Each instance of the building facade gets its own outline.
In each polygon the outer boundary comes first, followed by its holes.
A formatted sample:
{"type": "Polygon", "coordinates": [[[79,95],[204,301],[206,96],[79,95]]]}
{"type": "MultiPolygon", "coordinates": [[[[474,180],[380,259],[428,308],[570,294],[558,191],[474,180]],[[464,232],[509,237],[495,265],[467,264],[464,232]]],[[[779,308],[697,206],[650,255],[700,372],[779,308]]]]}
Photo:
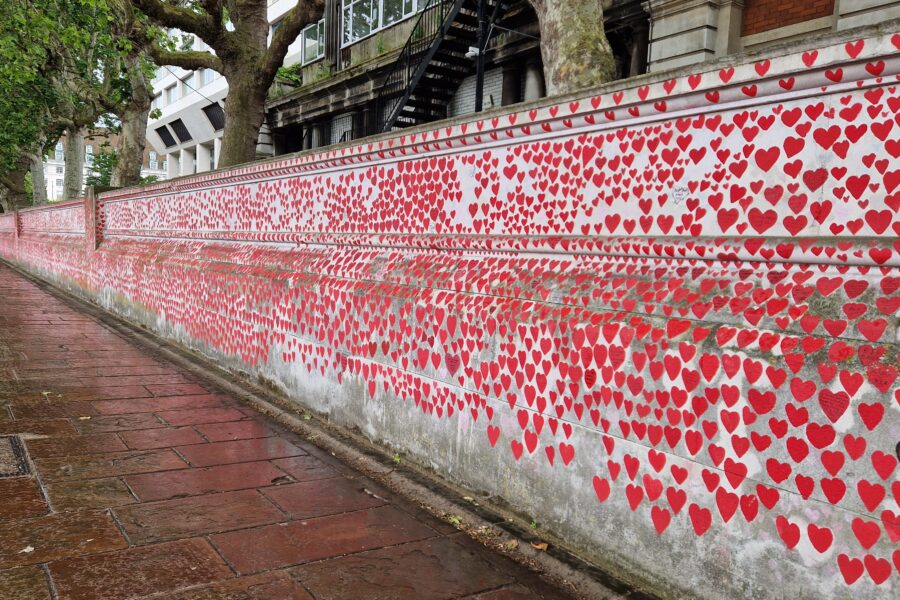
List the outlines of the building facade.
{"type": "Polygon", "coordinates": [[[647,0],[644,5],[651,17],[651,35],[648,59],[649,71],[659,71],[713,59],[728,55],[753,51],[768,46],[815,35],[883,22],[900,17],[900,0],[647,0]]]}
{"type": "MultiPolygon", "coordinates": [[[[323,19],[305,28],[284,59],[293,76],[277,80],[270,91],[266,119],[257,148],[260,156],[271,156],[338,143],[381,131],[390,112],[404,112],[409,119],[395,118],[392,128],[474,112],[477,105],[477,20],[478,0],[326,0],[323,19]],[[423,73],[430,86],[406,93],[412,82],[413,62],[429,55],[434,66],[423,73]],[[459,14],[446,32],[427,25],[458,6],[459,14]],[[408,77],[397,82],[396,73],[405,69],[408,77]],[[397,88],[392,96],[384,91],[393,84],[397,88]],[[436,35],[447,39],[429,46],[436,35]]],[[[617,76],[623,78],[695,64],[807,36],[900,18],[900,0],[610,0],[603,23],[615,55],[617,76]]],[[[228,91],[225,79],[213,71],[194,72],[172,67],[161,67],[153,83],[156,94],[154,105],[162,114],[148,125],[148,141],[166,164],[169,178],[215,169],[224,125],[223,103],[228,91]]],[[[485,29],[482,110],[537,99],[545,95],[538,20],[528,0],[483,0],[485,29]]],[[[297,0],[269,0],[269,19],[272,32],[297,0]]],[[[193,49],[208,49],[200,40],[193,40],[193,49]]]]}

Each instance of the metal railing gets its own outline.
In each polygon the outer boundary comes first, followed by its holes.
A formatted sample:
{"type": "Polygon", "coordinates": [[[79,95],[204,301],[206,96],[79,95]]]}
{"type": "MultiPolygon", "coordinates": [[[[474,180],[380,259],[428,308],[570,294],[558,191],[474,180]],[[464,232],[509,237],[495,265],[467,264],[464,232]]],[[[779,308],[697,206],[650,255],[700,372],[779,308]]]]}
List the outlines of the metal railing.
{"type": "Polygon", "coordinates": [[[450,27],[454,18],[466,0],[428,0],[417,21],[407,42],[384,81],[375,100],[370,131],[376,133],[392,129],[411,94],[450,27]]]}

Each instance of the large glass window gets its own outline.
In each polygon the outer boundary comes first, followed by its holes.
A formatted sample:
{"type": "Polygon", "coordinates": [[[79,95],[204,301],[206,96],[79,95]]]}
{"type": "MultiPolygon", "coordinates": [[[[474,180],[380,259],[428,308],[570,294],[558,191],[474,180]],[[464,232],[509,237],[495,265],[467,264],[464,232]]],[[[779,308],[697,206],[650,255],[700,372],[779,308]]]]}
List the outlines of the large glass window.
{"type": "MultiPolygon", "coordinates": [[[[417,0],[382,0],[382,27],[392,24],[412,14],[416,9],[417,0]]],[[[420,3],[424,5],[424,0],[420,3]]]]}
{"type": "Polygon", "coordinates": [[[348,45],[410,16],[426,4],[426,0],[342,0],[343,12],[343,44],[348,45]]]}
{"type": "Polygon", "coordinates": [[[202,73],[202,80],[203,86],[213,82],[216,77],[216,71],[212,69],[204,69],[202,73]]]}
{"type": "Polygon", "coordinates": [[[188,95],[194,91],[195,84],[194,83],[194,75],[195,74],[191,73],[182,80],[182,98],[188,95]]]}
{"type": "Polygon", "coordinates": [[[324,18],[317,23],[309,25],[303,30],[302,35],[303,46],[302,49],[302,60],[303,64],[307,64],[323,57],[325,49],[324,30],[325,25],[324,18]]]}
{"type": "Polygon", "coordinates": [[[177,90],[177,86],[173,85],[165,89],[166,95],[166,102],[168,106],[173,103],[178,99],[177,90]]]}

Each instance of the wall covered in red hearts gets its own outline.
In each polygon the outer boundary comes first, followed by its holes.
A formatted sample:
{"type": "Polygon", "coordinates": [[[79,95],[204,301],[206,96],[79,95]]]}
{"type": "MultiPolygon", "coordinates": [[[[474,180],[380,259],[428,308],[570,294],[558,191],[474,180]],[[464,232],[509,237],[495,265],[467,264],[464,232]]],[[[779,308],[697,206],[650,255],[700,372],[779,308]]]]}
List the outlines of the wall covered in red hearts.
{"type": "Polygon", "coordinates": [[[105,194],[97,199],[0,216],[0,255],[230,365],[269,378],[298,401],[428,464],[452,479],[503,498],[599,561],[672,596],[712,598],[828,597],[887,598],[900,591],[900,486],[895,449],[900,437],[898,313],[900,306],[900,33],[883,31],[692,71],[667,74],[527,109],[219,172],[105,194]]]}

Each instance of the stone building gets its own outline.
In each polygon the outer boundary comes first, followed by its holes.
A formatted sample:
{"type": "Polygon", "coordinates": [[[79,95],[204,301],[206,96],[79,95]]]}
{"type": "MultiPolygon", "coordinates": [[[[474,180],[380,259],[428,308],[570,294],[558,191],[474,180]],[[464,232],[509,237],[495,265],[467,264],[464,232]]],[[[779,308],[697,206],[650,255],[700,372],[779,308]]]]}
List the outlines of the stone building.
{"type": "Polygon", "coordinates": [[[758,49],[765,46],[819,34],[873,24],[900,17],[900,3],[896,0],[648,0],[643,4],[650,16],[651,28],[648,61],[650,71],[658,71],[758,49]]]}

